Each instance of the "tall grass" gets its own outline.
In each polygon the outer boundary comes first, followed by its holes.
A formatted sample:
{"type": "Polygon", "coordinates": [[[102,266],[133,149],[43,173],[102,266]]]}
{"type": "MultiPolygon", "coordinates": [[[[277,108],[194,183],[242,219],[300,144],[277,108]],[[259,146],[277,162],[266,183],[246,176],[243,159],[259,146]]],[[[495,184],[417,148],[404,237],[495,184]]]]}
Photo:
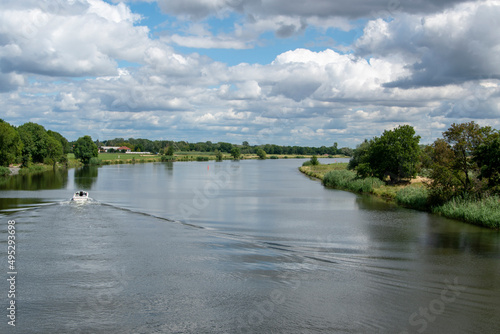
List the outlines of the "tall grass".
{"type": "Polygon", "coordinates": [[[328,187],[335,188],[344,189],[360,193],[368,193],[373,192],[374,189],[381,186],[385,183],[377,178],[372,177],[361,179],[357,177],[355,171],[345,170],[333,170],[326,173],[323,178],[323,184],[328,187]]]}
{"type": "Polygon", "coordinates": [[[397,191],[395,199],[397,203],[403,206],[415,209],[422,210],[428,210],[428,193],[429,193],[427,188],[423,186],[407,186],[397,191]]]}
{"type": "Polygon", "coordinates": [[[433,208],[433,212],[441,214],[449,218],[458,219],[469,223],[498,229],[500,226],[500,197],[496,196],[492,196],[484,199],[460,198],[455,198],[440,206],[433,208]]]}

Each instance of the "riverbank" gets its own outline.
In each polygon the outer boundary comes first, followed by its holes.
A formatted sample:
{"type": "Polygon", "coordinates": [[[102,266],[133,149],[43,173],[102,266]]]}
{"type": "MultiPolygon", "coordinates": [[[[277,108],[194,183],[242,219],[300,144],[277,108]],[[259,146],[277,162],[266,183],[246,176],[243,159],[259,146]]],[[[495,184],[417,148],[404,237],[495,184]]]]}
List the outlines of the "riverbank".
{"type": "Polygon", "coordinates": [[[402,185],[388,185],[376,178],[358,179],[354,171],[347,170],[347,163],[335,164],[311,166],[303,166],[299,168],[301,172],[311,177],[319,179],[327,187],[359,193],[366,193],[392,201],[399,205],[416,210],[432,212],[450,218],[459,220],[468,223],[495,229],[500,229],[500,198],[494,196],[479,200],[477,199],[454,199],[442,205],[436,206],[429,203],[428,196],[429,196],[427,184],[431,180],[419,177],[416,179],[412,180],[410,184],[402,185]]]}

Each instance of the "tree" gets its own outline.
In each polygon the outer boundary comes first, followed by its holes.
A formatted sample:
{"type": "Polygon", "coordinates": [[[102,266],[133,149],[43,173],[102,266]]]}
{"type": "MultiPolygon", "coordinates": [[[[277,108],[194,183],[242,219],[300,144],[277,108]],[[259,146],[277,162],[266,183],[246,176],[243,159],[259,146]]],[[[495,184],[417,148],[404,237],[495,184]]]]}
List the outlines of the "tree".
{"type": "Polygon", "coordinates": [[[318,159],[316,155],[313,155],[311,159],[310,160],[311,165],[315,166],[318,165],[319,165],[319,163],[318,159]]]}
{"type": "Polygon", "coordinates": [[[257,150],[257,154],[259,158],[260,159],[266,159],[266,153],[263,149],[259,149],[257,150]]]}
{"type": "Polygon", "coordinates": [[[223,153],[217,150],[215,150],[216,160],[217,161],[222,161],[223,159],[223,153]]]}
{"type": "Polygon", "coordinates": [[[454,124],[445,132],[443,134],[444,139],[450,146],[454,153],[454,158],[452,162],[452,168],[456,171],[460,171],[459,179],[462,184],[462,189],[464,192],[468,192],[472,189],[471,177],[470,173],[478,168],[476,162],[472,157],[473,152],[479,147],[492,132],[491,127],[481,127],[472,121],[468,123],[454,124]]]}
{"type": "Polygon", "coordinates": [[[173,156],[175,152],[174,153],[174,149],[172,145],[168,146],[168,147],[166,151],[166,154],[165,155],[169,156],[173,156]]]}
{"type": "Polygon", "coordinates": [[[88,164],[91,158],[98,156],[98,148],[96,144],[92,140],[90,136],[87,135],[83,137],[80,137],[76,142],[73,150],[76,158],[81,160],[83,164],[88,164]]]}
{"type": "Polygon", "coordinates": [[[373,173],[377,178],[384,179],[388,174],[393,182],[397,183],[402,179],[412,178],[416,176],[417,168],[417,164],[419,161],[420,149],[419,145],[420,137],[415,135],[414,128],[408,125],[403,125],[393,130],[385,131],[380,138],[375,137],[371,146],[370,146],[368,162],[373,173]]]}
{"type": "Polygon", "coordinates": [[[63,156],[63,147],[60,141],[55,138],[51,136],[49,136],[47,144],[47,155],[44,161],[44,163],[52,164],[54,169],[55,169],[57,160],[58,161],[60,161],[63,156]]]}
{"type": "Polygon", "coordinates": [[[60,142],[62,146],[63,150],[63,153],[66,154],[70,152],[71,151],[71,147],[67,139],[60,134],[60,133],[50,130],[48,130],[47,133],[50,136],[54,138],[60,142]]]}
{"type": "Polygon", "coordinates": [[[18,133],[15,128],[8,123],[0,119],[0,166],[7,166],[15,161],[22,153],[23,144],[18,133]]]}
{"type": "Polygon", "coordinates": [[[480,169],[480,177],[488,179],[488,188],[492,189],[495,192],[500,192],[500,133],[496,132],[488,137],[484,143],[479,145],[476,149],[474,159],[480,169]]]}
{"type": "Polygon", "coordinates": [[[240,155],[241,155],[240,150],[237,146],[233,147],[231,151],[231,155],[232,155],[234,159],[239,159],[240,155]]]}
{"type": "Polygon", "coordinates": [[[23,149],[23,155],[30,156],[33,162],[38,162],[43,163],[45,158],[48,153],[48,145],[50,137],[44,127],[36,123],[28,122],[18,127],[19,134],[24,146],[23,149]]]}

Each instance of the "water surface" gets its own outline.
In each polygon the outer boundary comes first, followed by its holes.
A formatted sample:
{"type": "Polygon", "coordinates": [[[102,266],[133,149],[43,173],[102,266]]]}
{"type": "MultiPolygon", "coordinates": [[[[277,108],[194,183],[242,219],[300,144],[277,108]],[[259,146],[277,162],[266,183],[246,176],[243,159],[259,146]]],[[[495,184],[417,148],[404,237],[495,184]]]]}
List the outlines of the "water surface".
{"type": "MultiPolygon", "coordinates": [[[[391,205],[372,197],[328,189],[297,171],[303,160],[253,160],[236,162],[186,162],[104,166],[37,175],[14,177],[0,185],[0,241],[3,276],[7,279],[7,220],[16,220],[17,264],[17,324],[15,329],[7,325],[7,310],[0,325],[1,333],[378,333],[500,333],[500,236],[498,232],[391,205]],[[80,189],[88,190],[93,201],[83,205],[69,202],[72,193],[80,189]]],[[[8,306],[6,279],[2,282],[2,304],[8,306]]]]}

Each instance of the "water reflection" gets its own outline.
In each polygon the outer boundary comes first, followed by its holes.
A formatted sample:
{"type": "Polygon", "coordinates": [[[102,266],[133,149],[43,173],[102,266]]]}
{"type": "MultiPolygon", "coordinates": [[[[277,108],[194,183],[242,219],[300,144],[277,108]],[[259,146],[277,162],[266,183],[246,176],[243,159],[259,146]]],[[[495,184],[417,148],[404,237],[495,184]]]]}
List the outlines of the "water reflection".
{"type": "Polygon", "coordinates": [[[68,169],[57,169],[55,170],[45,171],[45,172],[16,175],[4,178],[0,178],[0,190],[28,190],[57,189],[64,188],[68,181],[68,169]]]}
{"type": "Polygon", "coordinates": [[[75,178],[74,176],[75,185],[80,189],[91,189],[97,180],[98,176],[98,167],[96,166],[84,166],[75,170],[75,178]]]}

